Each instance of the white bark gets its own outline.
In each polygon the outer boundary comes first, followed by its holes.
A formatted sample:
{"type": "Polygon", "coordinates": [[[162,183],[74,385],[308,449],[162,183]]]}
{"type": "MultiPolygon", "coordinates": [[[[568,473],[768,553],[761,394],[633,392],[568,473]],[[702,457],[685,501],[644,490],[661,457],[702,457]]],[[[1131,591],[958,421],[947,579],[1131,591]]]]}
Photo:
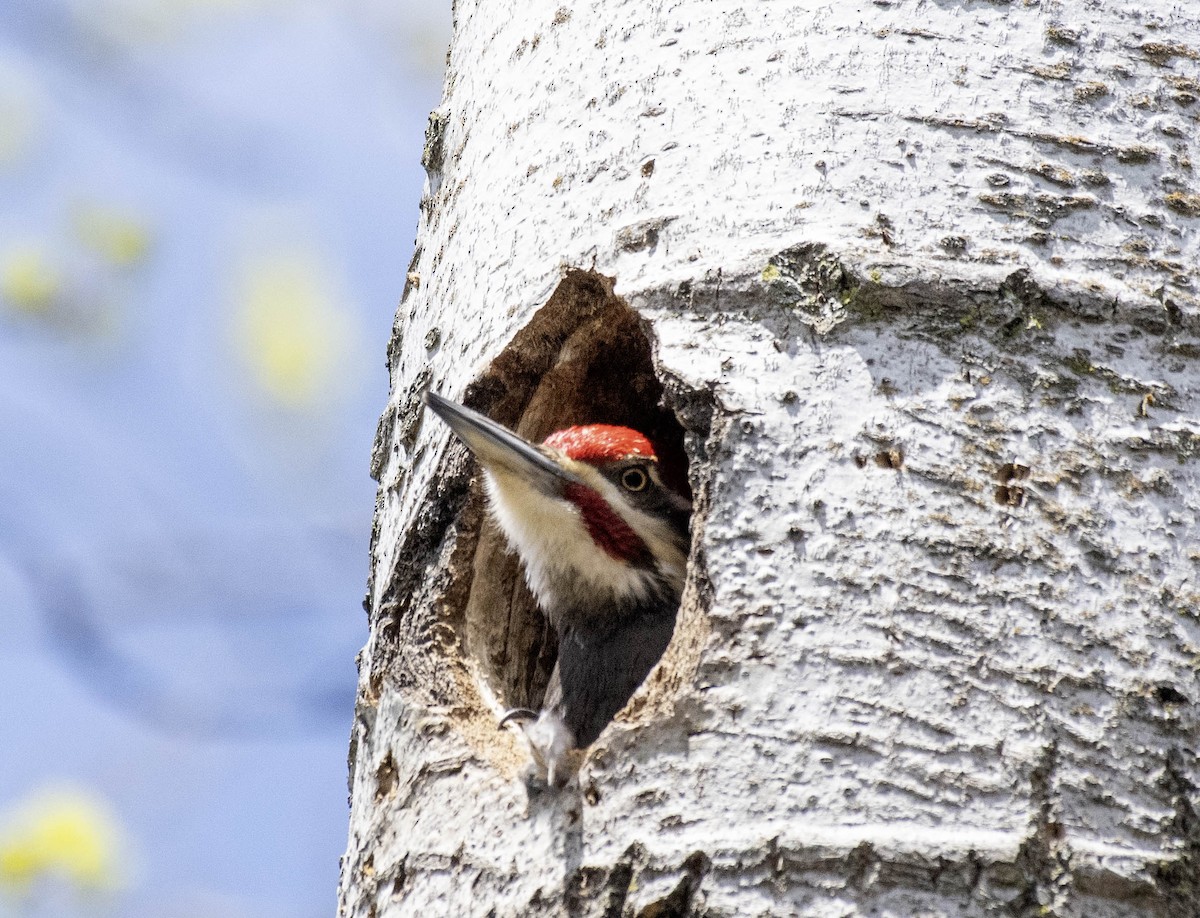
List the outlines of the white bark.
{"type": "Polygon", "coordinates": [[[372,559],[371,616],[351,758],[352,815],[340,897],[343,916],[433,915],[1186,916],[1200,913],[1197,724],[1200,605],[1197,236],[1200,197],[1192,163],[1200,102],[1200,6],[1189,2],[754,2],[747,0],[557,4],[528,0],[459,1],[444,105],[432,117],[418,249],[390,351],[393,389],[374,458],[380,486],[372,559]],[[439,424],[422,424],[418,392],[430,379],[453,398],[481,373],[473,394],[496,406],[512,391],[546,402],[537,374],[559,372],[609,323],[611,300],[594,277],[567,268],[598,271],[650,324],[667,403],[682,417],[698,506],[690,578],[675,642],[633,706],[592,748],[574,792],[530,802],[516,777],[524,749],[491,721],[515,663],[496,658],[515,587],[479,525],[479,500],[464,493],[470,466],[439,424]],[[555,306],[517,336],[557,288],[555,306]]]}

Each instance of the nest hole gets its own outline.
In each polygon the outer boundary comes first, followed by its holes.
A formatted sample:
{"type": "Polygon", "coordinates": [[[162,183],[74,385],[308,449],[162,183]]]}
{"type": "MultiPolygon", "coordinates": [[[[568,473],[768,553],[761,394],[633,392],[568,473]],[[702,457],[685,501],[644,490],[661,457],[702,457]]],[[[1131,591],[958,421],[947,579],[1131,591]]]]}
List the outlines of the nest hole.
{"type": "MultiPolygon", "coordinates": [[[[572,270],[563,279],[551,297],[465,394],[463,402],[537,443],[556,430],[578,424],[603,423],[632,427],[644,433],[656,448],[663,482],[690,497],[683,429],[673,412],[663,405],[664,388],[654,371],[651,347],[644,320],[613,292],[613,280],[592,272],[572,270]]],[[[526,586],[519,560],[486,512],[480,480],[475,480],[464,516],[460,544],[473,555],[458,566],[462,580],[454,591],[460,611],[454,624],[467,655],[474,661],[479,674],[504,707],[539,707],[557,656],[556,636],[526,586]]]]}

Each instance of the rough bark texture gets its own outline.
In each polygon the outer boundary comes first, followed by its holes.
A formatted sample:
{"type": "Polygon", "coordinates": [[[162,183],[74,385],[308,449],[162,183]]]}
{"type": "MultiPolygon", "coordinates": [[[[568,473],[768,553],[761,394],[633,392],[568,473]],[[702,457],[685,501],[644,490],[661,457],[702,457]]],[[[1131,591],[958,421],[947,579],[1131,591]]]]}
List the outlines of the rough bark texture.
{"type": "Polygon", "coordinates": [[[444,105],[431,117],[418,245],[389,353],[393,389],[372,464],[380,482],[358,715],[352,738],[350,835],[340,894],[342,915],[851,916],[1187,916],[1200,914],[1200,770],[1196,754],[1200,609],[1197,234],[1200,194],[1192,162],[1200,103],[1200,5],[1178,2],[710,2],[573,4],[459,1],[444,105]],[[525,750],[493,722],[500,704],[537,703],[554,646],[482,512],[467,459],[440,425],[423,423],[418,392],[430,382],[534,436],[565,421],[628,419],[654,426],[686,456],[697,509],[688,587],[675,640],[648,683],[588,754],[577,788],[531,801],[516,776],[525,750]]]}

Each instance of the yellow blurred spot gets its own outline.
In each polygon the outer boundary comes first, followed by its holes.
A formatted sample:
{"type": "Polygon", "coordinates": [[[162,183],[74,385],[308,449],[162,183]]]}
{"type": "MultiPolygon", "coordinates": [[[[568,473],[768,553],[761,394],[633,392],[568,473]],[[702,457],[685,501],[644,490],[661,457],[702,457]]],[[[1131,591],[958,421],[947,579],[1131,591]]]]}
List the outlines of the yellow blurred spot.
{"type": "Polygon", "coordinates": [[[64,878],[82,890],[110,890],[120,887],[119,869],[121,834],[116,820],[103,802],[91,795],[75,790],[50,790],[33,795],[0,819],[0,885],[21,892],[35,881],[53,875],[64,878]]]}
{"type": "Polygon", "coordinates": [[[238,301],[238,338],[243,355],[263,390],[290,408],[308,408],[326,399],[338,384],[337,373],[344,366],[351,336],[351,320],[336,304],[328,282],[311,258],[295,256],[267,258],[253,263],[245,273],[238,301]]]}
{"type": "Polygon", "coordinates": [[[63,279],[52,263],[46,250],[40,246],[28,245],[9,251],[0,262],[0,295],[16,310],[30,314],[43,314],[49,311],[63,289],[63,279]]]}
{"type": "Polygon", "coordinates": [[[75,215],[75,229],[81,241],[89,248],[114,265],[120,267],[129,267],[144,260],[151,244],[151,234],[145,223],[130,214],[100,205],[87,205],[78,209],[75,215]]]}

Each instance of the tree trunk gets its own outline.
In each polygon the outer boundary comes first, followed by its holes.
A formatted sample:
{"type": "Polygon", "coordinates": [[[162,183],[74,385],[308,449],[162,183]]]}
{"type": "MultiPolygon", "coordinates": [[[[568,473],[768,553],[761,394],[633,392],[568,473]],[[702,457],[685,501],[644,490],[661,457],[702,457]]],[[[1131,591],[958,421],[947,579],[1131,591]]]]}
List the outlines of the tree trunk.
{"type": "Polygon", "coordinates": [[[459,0],[444,105],[430,118],[419,237],[389,353],[392,389],[372,463],[380,484],[371,559],[370,621],[350,756],[352,807],[340,895],[342,916],[988,915],[1182,918],[1200,914],[1200,776],[1196,750],[1200,613],[1197,231],[1200,203],[1192,162],[1200,103],[1200,5],[1156,0],[1130,5],[1068,0],[800,3],[711,0],[574,4],[459,0]],[[518,775],[526,754],[517,733],[494,728],[501,707],[539,702],[555,644],[484,512],[465,451],[423,416],[419,392],[429,385],[533,436],[575,421],[642,423],[671,444],[696,498],[689,577],[675,637],[664,659],[562,793],[529,797],[518,775]]]}

